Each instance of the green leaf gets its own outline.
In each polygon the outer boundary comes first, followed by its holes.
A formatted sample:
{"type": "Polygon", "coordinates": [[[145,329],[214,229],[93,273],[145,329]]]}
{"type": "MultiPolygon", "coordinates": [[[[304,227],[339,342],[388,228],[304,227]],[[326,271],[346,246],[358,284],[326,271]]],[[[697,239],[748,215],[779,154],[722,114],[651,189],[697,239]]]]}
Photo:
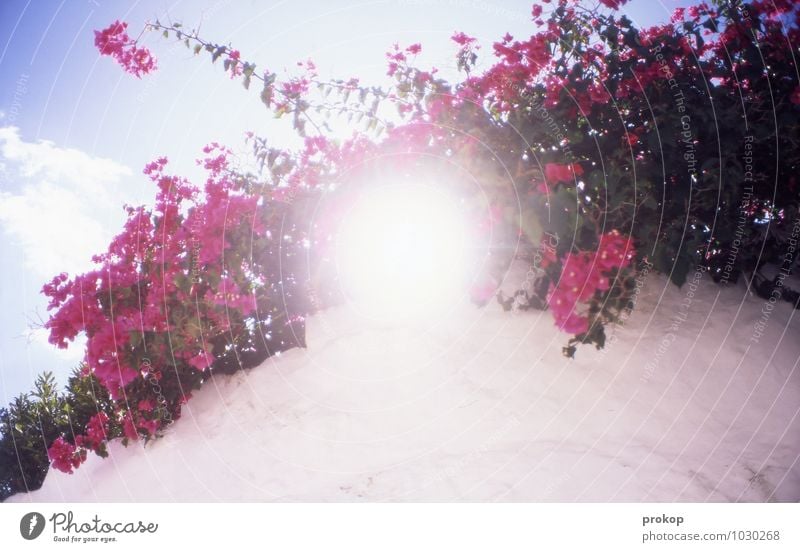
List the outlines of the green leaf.
{"type": "Polygon", "coordinates": [[[216,61],[221,55],[225,53],[226,49],[224,46],[219,46],[213,51],[212,58],[212,63],[216,61]]]}

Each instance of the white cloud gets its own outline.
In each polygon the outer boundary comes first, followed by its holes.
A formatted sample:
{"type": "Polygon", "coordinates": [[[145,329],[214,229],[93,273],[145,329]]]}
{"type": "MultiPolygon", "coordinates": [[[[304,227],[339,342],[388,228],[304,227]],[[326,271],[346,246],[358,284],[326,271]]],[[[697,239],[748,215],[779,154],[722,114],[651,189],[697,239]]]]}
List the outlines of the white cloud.
{"type": "Polygon", "coordinates": [[[132,201],[132,193],[125,193],[123,185],[132,172],[129,168],[114,161],[91,156],[80,150],[60,147],[48,141],[26,142],[20,138],[18,129],[14,127],[0,127],[0,212],[0,226],[22,250],[26,269],[40,283],[63,271],[73,274],[87,270],[91,266],[90,257],[105,250],[111,237],[120,230],[124,217],[121,207],[125,201],[132,201]]]}
{"type": "Polygon", "coordinates": [[[130,174],[130,169],[111,160],[91,156],[77,149],[59,147],[49,141],[26,142],[22,140],[16,127],[0,127],[0,150],[5,160],[17,163],[21,170],[21,176],[43,178],[54,180],[66,180],[83,188],[88,187],[92,190],[101,189],[100,184],[119,180],[119,178],[130,174]]]}

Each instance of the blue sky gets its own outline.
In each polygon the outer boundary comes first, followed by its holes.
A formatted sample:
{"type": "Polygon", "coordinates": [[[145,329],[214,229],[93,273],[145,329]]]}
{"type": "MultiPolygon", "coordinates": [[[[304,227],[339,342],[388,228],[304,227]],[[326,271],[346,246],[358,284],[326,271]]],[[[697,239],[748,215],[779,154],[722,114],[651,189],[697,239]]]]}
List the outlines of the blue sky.
{"type": "MultiPolygon", "coordinates": [[[[17,393],[29,390],[37,373],[52,369],[62,382],[82,356],[80,344],[62,352],[47,344],[44,332],[30,329],[46,317],[45,303],[39,291],[43,283],[60,271],[74,272],[88,268],[89,256],[102,250],[123,222],[121,205],[147,203],[154,192],[140,172],[145,163],[163,154],[169,157],[176,173],[198,175],[194,162],[204,144],[215,140],[241,150],[244,132],[250,129],[280,145],[291,143],[291,133],[263,110],[256,91],[248,92],[222,74],[222,69],[151,32],[142,38],[159,60],[159,71],[140,80],[127,76],[109,58],[100,58],[93,45],[93,32],[118,19],[128,21],[134,35],[148,19],[182,21],[188,28],[201,24],[202,34],[213,42],[230,42],[242,51],[243,57],[271,70],[291,69],[297,61],[313,58],[322,77],[360,77],[363,82],[381,84],[385,73],[384,52],[393,44],[423,43],[420,66],[438,66],[444,75],[452,74],[454,48],[449,38],[456,29],[479,38],[488,57],[491,43],[507,31],[520,38],[531,34],[530,2],[465,0],[318,1],[144,1],[124,3],[97,1],[4,0],[0,5],[0,267],[0,403],[5,404],[17,393]]],[[[623,10],[640,25],[665,21],[674,6],[688,2],[635,0],[623,10]]]]}

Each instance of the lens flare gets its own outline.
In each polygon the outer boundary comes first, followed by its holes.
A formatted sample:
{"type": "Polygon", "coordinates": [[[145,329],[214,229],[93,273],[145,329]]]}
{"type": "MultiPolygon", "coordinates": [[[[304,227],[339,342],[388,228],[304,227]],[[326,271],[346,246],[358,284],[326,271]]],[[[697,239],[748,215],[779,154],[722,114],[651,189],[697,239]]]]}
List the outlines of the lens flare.
{"type": "Polygon", "coordinates": [[[467,228],[458,199],[432,185],[414,184],[398,184],[376,187],[361,193],[341,224],[336,246],[337,269],[345,292],[357,307],[367,315],[376,318],[406,319],[410,317],[427,317],[446,310],[464,297],[470,270],[469,242],[467,228]]]}

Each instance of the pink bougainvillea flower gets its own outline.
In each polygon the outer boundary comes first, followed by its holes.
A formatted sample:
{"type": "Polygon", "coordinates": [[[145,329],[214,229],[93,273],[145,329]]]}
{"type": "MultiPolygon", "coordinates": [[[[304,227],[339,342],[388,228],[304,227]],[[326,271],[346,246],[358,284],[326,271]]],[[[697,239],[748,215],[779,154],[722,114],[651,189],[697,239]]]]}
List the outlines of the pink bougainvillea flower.
{"type": "Polygon", "coordinates": [[[599,269],[603,271],[608,271],[614,269],[620,269],[629,266],[635,254],[635,249],[630,238],[622,235],[617,230],[602,235],[596,256],[596,263],[599,269]]]}
{"type": "Polygon", "coordinates": [[[585,316],[580,316],[574,313],[570,313],[567,317],[559,321],[558,322],[558,326],[565,332],[575,335],[579,335],[585,333],[589,327],[589,319],[585,316]]]}
{"type": "Polygon", "coordinates": [[[551,292],[548,301],[549,306],[557,322],[566,319],[574,310],[577,303],[577,295],[573,294],[568,290],[557,287],[551,292]]]}
{"type": "Polygon", "coordinates": [[[457,32],[451,36],[451,40],[452,40],[461,46],[467,46],[472,44],[476,42],[476,38],[469,36],[462,32],[457,32]]]}
{"type": "Polygon", "coordinates": [[[580,164],[576,163],[564,165],[552,163],[545,164],[545,178],[552,183],[565,182],[573,182],[576,176],[583,175],[584,171],[580,164]]]}
{"type": "Polygon", "coordinates": [[[150,436],[155,436],[159,426],[159,422],[156,420],[144,420],[144,419],[139,422],[138,427],[147,431],[150,436]]]}
{"type": "Polygon", "coordinates": [[[611,286],[610,277],[615,271],[629,266],[636,253],[631,239],[615,230],[602,235],[597,251],[583,251],[576,253],[569,253],[563,257],[560,277],[556,283],[551,284],[548,304],[558,327],[567,332],[577,334],[587,332],[589,325],[589,319],[578,311],[587,311],[588,304],[597,293],[608,291],[611,286]]]}
{"type": "Polygon", "coordinates": [[[78,450],[75,445],[67,442],[60,435],[51,445],[48,451],[48,456],[51,461],[54,468],[65,473],[72,474],[74,469],[79,467],[86,458],[86,454],[84,450],[78,450]]]}
{"type": "Polygon", "coordinates": [[[240,60],[240,52],[237,50],[231,50],[227,57],[230,61],[230,78],[232,79],[238,76],[242,75],[244,69],[243,64],[240,60]]]}
{"type": "Polygon", "coordinates": [[[134,441],[138,440],[139,436],[136,426],[134,422],[130,413],[128,413],[123,420],[123,432],[124,436],[130,440],[134,441]]]}
{"type": "Polygon", "coordinates": [[[187,363],[197,370],[202,371],[206,369],[210,366],[214,359],[213,355],[203,352],[191,357],[187,363]]]}
{"type": "Polygon", "coordinates": [[[100,31],[95,31],[95,44],[101,55],[111,56],[122,66],[125,71],[139,78],[144,74],[150,73],[156,69],[156,60],[147,48],[138,47],[136,41],[131,39],[126,32],[127,23],[117,20],[108,27],[100,31]]]}
{"type": "Polygon", "coordinates": [[[154,409],[154,405],[152,401],[148,399],[144,399],[139,401],[137,408],[140,412],[150,412],[154,409]]]}
{"type": "Polygon", "coordinates": [[[618,9],[628,1],[629,0],[600,0],[601,3],[607,7],[611,8],[612,9],[618,9]]]}
{"type": "Polygon", "coordinates": [[[108,440],[108,417],[104,412],[101,412],[91,417],[86,427],[86,435],[77,435],[75,439],[76,446],[99,452],[104,443],[108,440]]]}
{"type": "Polygon", "coordinates": [[[84,446],[93,450],[97,450],[102,443],[107,440],[108,430],[108,416],[103,412],[99,412],[99,413],[91,417],[87,425],[86,435],[84,440],[85,444],[84,446]]]}
{"type": "Polygon", "coordinates": [[[580,254],[568,254],[565,258],[559,285],[566,292],[583,301],[588,299],[593,296],[597,288],[597,273],[593,268],[593,257],[585,253],[580,254]]]}

